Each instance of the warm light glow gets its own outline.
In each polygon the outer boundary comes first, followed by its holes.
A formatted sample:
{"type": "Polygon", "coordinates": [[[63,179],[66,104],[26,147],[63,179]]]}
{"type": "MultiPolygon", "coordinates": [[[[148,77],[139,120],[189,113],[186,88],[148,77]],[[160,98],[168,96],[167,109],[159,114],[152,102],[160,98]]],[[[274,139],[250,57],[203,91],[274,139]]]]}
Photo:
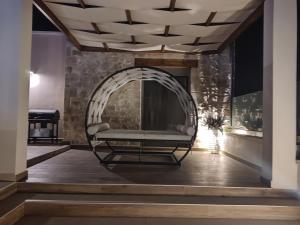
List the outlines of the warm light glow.
{"type": "MultiPolygon", "coordinates": [[[[202,148],[204,149],[213,150],[215,146],[216,141],[216,137],[214,136],[213,131],[204,126],[199,125],[197,134],[196,143],[196,147],[202,148]]],[[[220,150],[224,150],[224,148],[225,140],[226,136],[220,132],[217,138],[220,148],[220,150]]]]}
{"type": "Polygon", "coordinates": [[[31,71],[30,74],[30,88],[33,88],[39,85],[40,83],[40,77],[39,75],[34,73],[31,71]]]}

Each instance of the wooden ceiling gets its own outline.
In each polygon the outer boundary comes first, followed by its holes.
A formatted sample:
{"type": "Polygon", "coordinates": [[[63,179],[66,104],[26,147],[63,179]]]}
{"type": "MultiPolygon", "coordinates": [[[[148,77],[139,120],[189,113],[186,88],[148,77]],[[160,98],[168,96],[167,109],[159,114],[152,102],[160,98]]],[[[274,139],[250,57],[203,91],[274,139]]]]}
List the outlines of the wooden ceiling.
{"type": "Polygon", "coordinates": [[[223,50],[245,29],[261,15],[263,10],[263,0],[34,0],[36,6],[61,30],[67,35],[69,39],[79,50],[86,51],[115,51],[126,52],[130,51],[139,52],[176,52],[197,54],[198,53],[217,53],[223,50]]]}

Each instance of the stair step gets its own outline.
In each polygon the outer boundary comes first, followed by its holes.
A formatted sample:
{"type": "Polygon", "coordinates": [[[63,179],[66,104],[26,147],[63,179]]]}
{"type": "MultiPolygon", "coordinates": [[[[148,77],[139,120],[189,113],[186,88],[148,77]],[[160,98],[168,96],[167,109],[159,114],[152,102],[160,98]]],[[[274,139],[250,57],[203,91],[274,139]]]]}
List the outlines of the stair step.
{"type": "Polygon", "coordinates": [[[60,224],[69,225],[166,225],[170,224],[175,225],[299,225],[299,221],[288,221],[284,220],[280,221],[276,220],[256,220],[224,219],[203,219],[171,218],[121,218],[123,217],[116,218],[106,217],[98,218],[88,217],[90,218],[74,217],[52,217],[30,216],[25,216],[15,225],[56,225],[60,224]]]}
{"type": "Polygon", "coordinates": [[[297,197],[296,192],[288,190],[267,188],[236,187],[218,187],[174,185],[160,185],[126,184],[87,184],[65,183],[18,183],[18,192],[43,193],[72,193],[95,194],[130,194],[163,195],[199,196],[216,196],[239,197],[266,197],[293,198],[297,197]]]}
{"type": "Polygon", "coordinates": [[[177,186],[160,185],[116,184],[58,184],[36,183],[15,183],[0,189],[0,220],[0,225],[12,225],[19,220],[18,224],[36,224],[43,225],[43,221],[48,225],[55,224],[55,221],[66,221],[65,224],[99,224],[148,224],[185,224],[189,225],[198,224],[208,225],[229,224],[233,225],[238,224],[264,225],[274,224],[279,225],[300,224],[300,202],[293,191],[267,188],[221,187],[177,186]],[[126,221],[121,223],[122,217],[127,217],[126,221]]]}
{"type": "Polygon", "coordinates": [[[298,220],[300,223],[300,206],[281,206],[259,205],[227,205],[205,204],[181,204],[159,203],[102,203],[96,202],[74,201],[50,200],[26,200],[24,204],[25,206],[25,215],[30,216],[50,216],[89,217],[122,217],[145,218],[184,218],[219,219],[251,219],[274,220],[298,220]]]}

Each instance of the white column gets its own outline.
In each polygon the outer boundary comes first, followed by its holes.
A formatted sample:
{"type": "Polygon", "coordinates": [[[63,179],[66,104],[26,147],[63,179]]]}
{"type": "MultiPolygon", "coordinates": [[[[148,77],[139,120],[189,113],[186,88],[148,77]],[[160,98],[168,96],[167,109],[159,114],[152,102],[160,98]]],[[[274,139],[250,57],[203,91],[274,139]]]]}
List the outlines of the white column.
{"type": "Polygon", "coordinates": [[[32,0],[1,0],[0,15],[0,25],[1,29],[0,40],[0,125],[0,180],[16,180],[26,175],[27,121],[28,113],[29,79],[30,57],[31,52],[32,18],[32,0]]]}
{"type": "Polygon", "coordinates": [[[296,160],[296,105],[297,57],[297,0],[266,0],[265,4],[264,25],[264,152],[263,156],[264,160],[263,173],[264,178],[271,179],[271,186],[275,188],[297,189],[297,182],[298,176],[296,160]]]}

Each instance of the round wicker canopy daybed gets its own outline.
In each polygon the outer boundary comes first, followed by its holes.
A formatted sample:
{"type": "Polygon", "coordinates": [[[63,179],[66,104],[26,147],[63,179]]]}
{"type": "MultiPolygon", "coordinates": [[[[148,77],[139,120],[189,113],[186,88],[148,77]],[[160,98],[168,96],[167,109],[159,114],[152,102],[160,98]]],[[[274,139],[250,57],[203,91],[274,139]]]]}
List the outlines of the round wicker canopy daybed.
{"type": "Polygon", "coordinates": [[[187,156],[191,149],[196,137],[198,124],[198,118],[196,106],[191,96],[180,84],[173,75],[160,69],[147,67],[132,67],[117,72],[109,76],[99,84],[91,96],[87,106],[85,122],[87,139],[91,149],[102,164],[147,164],[170,165],[181,165],[182,160],[187,156]],[[128,130],[110,129],[109,125],[103,121],[101,117],[110,96],[117,90],[130,82],[139,80],[146,81],[154,81],[160,84],[175,93],[185,115],[185,124],[178,124],[171,130],[158,131],[148,130],[128,130]],[[111,141],[125,141],[140,142],[140,148],[133,150],[123,150],[114,148],[108,143],[111,141]],[[175,148],[170,150],[152,151],[143,148],[143,143],[147,141],[162,143],[171,143],[175,148]],[[103,157],[95,148],[102,143],[106,143],[111,151],[103,157]],[[132,155],[138,156],[138,160],[127,160],[115,160],[116,156],[123,156],[132,155]],[[168,160],[151,160],[147,160],[147,156],[157,157],[168,158],[168,160]],[[181,154],[177,154],[179,146],[181,154]]]}

